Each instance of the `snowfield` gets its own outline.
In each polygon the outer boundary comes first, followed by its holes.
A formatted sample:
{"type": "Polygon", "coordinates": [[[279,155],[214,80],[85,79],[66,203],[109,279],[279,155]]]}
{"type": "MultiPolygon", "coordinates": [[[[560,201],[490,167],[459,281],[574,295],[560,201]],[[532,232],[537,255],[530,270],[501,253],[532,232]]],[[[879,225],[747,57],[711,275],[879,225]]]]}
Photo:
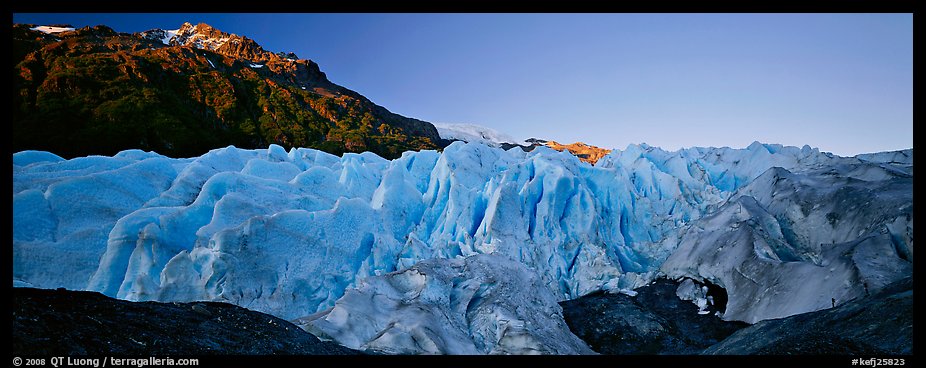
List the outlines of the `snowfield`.
{"type": "Polygon", "coordinates": [[[74,31],[76,29],[72,27],[67,27],[45,26],[39,26],[31,28],[29,30],[38,31],[47,34],[54,34],[58,33],[74,31]]]}
{"type": "Polygon", "coordinates": [[[530,144],[522,140],[517,140],[508,135],[487,127],[471,124],[447,123],[435,123],[434,125],[437,129],[440,137],[444,139],[453,140],[458,140],[468,142],[480,142],[495,147],[500,147],[502,143],[516,144],[518,145],[529,146],[530,144]]]}
{"type": "Polygon", "coordinates": [[[396,353],[593,353],[566,328],[558,302],[599,290],[628,293],[659,275],[710,282],[727,290],[730,298],[724,318],[753,322],[821,309],[868,293],[912,273],[912,150],[847,158],[804,148],[754,143],[745,149],[693,148],[670,152],[640,144],[614,151],[592,167],[567,153],[540,146],[529,153],[516,148],[507,151],[479,143],[455,142],[442,151],[407,152],[392,162],[370,153],[336,156],[310,149],[217,149],[199,157],[176,159],[137,150],[65,160],[48,152],[26,151],[13,154],[13,286],[90,290],[130,301],[222,301],[296,321],[307,330],[354,348],[396,353]]]}

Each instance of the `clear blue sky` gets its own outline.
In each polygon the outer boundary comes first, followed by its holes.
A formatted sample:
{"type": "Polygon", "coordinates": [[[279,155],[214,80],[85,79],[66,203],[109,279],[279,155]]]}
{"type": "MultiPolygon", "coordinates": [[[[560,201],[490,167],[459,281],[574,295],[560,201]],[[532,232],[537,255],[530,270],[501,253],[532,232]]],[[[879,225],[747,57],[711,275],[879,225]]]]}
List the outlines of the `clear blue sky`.
{"type": "Polygon", "coordinates": [[[221,30],[250,37],[271,51],[290,51],[317,62],[332,81],[356,91],[396,113],[433,122],[470,123],[491,127],[518,138],[539,137],[566,142],[579,141],[615,149],[642,142],[672,150],[694,146],[744,147],[753,141],[800,146],[806,144],[841,155],[908,148],[913,146],[913,27],[911,14],[14,14],[14,22],[43,24],[68,23],[77,26],[105,24],[121,32],[134,32],[155,28],[176,29],[184,21],[208,23],[221,30]]]}

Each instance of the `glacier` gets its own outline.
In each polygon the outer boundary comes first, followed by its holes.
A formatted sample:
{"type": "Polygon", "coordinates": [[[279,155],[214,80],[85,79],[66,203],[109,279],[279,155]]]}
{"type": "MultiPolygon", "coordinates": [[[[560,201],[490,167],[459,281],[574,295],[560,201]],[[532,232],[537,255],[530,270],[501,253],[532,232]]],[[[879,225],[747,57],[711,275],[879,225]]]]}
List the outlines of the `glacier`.
{"type": "Polygon", "coordinates": [[[832,297],[844,302],[912,273],[912,150],[842,158],[813,148],[754,143],[743,149],[697,147],[670,152],[643,144],[615,150],[592,166],[565,152],[539,147],[527,153],[518,148],[506,150],[479,143],[454,142],[442,151],[407,152],[392,162],[371,153],[333,155],[306,148],[244,150],[229,146],[198,157],[177,159],[139,150],[65,160],[49,152],[25,151],[13,154],[13,285],[98,291],[109,296],[136,301],[223,301],[299,322],[305,328],[349,346],[402,353],[589,353],[561,323],[562,315],[550,302],[572,299],[597,290],[628,292],[660,276],[710,282],[728,290],[730,297],[724,318],[750,322],[827,308],[832,297]],[[474,299],[475,320],[459,304],[474,299]],[[434,273],[420,281],[412,272],[434,273]],[[531,316],[537,313],[551,316],[545,322],[531,316]],[[496,266],[520,277],[498,274],[496,266]],[[409,290],[428,291],[411,297],[409,290]],[[342,320],[357,315],[362,322],[342,320]]]}
{"type": "Polygon", "coordinates": [[[522,264],[503,256],[492,254],[478,254],[463,258],[436,258],[423,261],[407,269],[362,280],[357,288],[350,290],[330,309],[298,320],[300,326],[318,336],[332,338],[351,348],[398,354],[420,353],[437,354],[595,354],[583,341],[571,333],[563,318],[557,297],[542,286],[540,277],[522,264]]]}
{"type": "Polygon", "coordinates": [[[836,302],[841,303],[870,295],[890,283],[912,274],[912,175],[895,167],[848,163],[824,169],[793,173],[783,168],[772,168],[738,191],[716,211],[687,226],[666,245],[678,248],[660,267],[671,278],[688,278],[718,284],[727,290],[729,297],[724,317],[752,323],[831,307],[836,302]]]}

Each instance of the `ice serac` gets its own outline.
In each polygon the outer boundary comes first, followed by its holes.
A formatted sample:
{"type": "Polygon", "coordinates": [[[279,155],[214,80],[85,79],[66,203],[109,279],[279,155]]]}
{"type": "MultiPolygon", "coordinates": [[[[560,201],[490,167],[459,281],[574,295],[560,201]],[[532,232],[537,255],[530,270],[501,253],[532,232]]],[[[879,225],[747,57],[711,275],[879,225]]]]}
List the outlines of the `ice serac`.
{"type": "Polygon", "coordinates": [[[99,260],[105,249],[109,232],[120,219],[136,211],[148,200],[167,190],[176,173],[170,159],[156,155],[142,155],[131,157],[131,150],[115,157],[86,157],[64,161],[56,156],[31,153],[14,155],[13,210],[13,278],[23,285],[45,288],[62,287],[77,290],[85,289],[90,276],[100,267],[99,260]]]}
{"type": "Polygon", "coordinates": [[[350,290],[329,310],[298,320],[300,326],[318,335],[332,338],[351,348],[398,354],[593,354],[592,350],[570,331],[564,320],[555,295],[544,288],[540,277],[522,264],[500,255],[479,254],[464,258],[426,260],[404,270],[365,279],[354,289],[350,290]]]}
{"type": "MultiPolygon", "coordinates": [[[[442,151],[407,152],[391,161],[370,153],[335,156],[312,149],[240,149],[230,146],[190,159],[175,159],[133,149],[111,157],[93,156],[66,160],[49,153],[26,151],[13,154],[13,285],[94,290],[121,299],[173,301],[220,300],[293,320],[337,307],[346,311],[362,307],[351,290],[373,291],[363,282],[384,283],[397,271],[427,267],[470,276],[455,260],[489,253],[531,269],[532,293],[553,295],[558,302],[599,290],[628,290],[644,285],[660,272],[724,287],[730,295],[725,318],[752,321],[814,310],[876,289],[912,271],[912,151],[844,158],[813,149],[754,143],[745,149],[693,148],[670,152],[642,144],[615,150],[591,166],[572,155],[547,148],[504,150],[477,143],[454,142],[442,151]]],[[[343,337],[364,344],[373,341],[358,331],[343,337]]],[[[486,351],[470,332],[467,337],[481,353],[486,351]]],[[[533,323],[524,330],[539,339],[533,323]]],[[[540,351],[560,351],[543,342],[540,351]]],[[[434,345],[450,351],[461,345],[434,345]]],[[[377,347],[388,350],[382,339],[377,347]]],[[[401,319],[405,312],[387,318],[401,319]]]]}

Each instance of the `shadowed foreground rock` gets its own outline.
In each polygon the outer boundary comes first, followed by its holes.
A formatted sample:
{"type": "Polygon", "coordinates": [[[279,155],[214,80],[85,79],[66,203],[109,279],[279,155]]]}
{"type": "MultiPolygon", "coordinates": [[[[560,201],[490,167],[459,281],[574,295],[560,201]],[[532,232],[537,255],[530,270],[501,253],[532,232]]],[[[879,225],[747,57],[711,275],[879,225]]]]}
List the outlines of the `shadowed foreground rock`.
{"type": "Polygon", "coordinates": [[[828,354],[881,355],[912,354],[913,328],[913,282],[911,276],[886,287],[879,293],[867,298],[854,300],[835,308],[791,316],[786,318],[763,321],[735,333],[723,341],[705,350],[705,354],[731,355],[760,354],[828,354]]]}
{"type": "Polygon", "coordinates": [[[748,324],[741,322],[727,322],[712,314],[698,314],[698,307],[690,301],[682,300],[676,296],[677,282],[659,278],[653,284],[636,289],[638,294],[633,297],[622,294],[593,293],[574,300],[562,302],[564,317],[572,332],[581,338],[595,351],[604,354],[697,354],[707,347],[720,341],[748,324]]]}
{"type": "Polygon", "coordinates": [[[13,288],[13,338],[12,351],[14,355],[97,355],[102,354],[149,355],[185,354],[260,355],[278,354],[287,355],[342,355],[359,353],[332,342],[324,342],[285,320],[225,303],[209,302],[179,303],[133,302],[113,299],[94,292],[13,288]]]}

